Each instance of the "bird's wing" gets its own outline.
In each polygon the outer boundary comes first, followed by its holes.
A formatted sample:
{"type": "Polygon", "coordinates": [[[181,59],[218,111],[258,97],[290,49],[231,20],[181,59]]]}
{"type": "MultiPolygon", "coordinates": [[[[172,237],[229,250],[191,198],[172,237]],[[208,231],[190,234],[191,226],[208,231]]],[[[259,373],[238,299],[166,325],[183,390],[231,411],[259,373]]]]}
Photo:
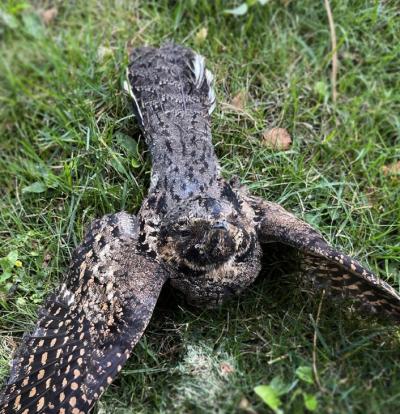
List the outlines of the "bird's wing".
{"type": "Polygon", "coordinates": [[[74,252],[68,276],[60,288],[49,296],[44,306],[39,312],[39,318],[33,332],[25,336],[12,364],[10,377],[0,397],[0,414],[65,413],[80,414],[87,413],[104,390],[112,381],[128,358],[133,348],[142,335],[150,319],[161,289],[166,279],[165,273],[154,260],[137,252],[137,225],[135,217],[124,213],[117,213],[95,221],[91,226],[82,244],[74,252]]]}
{"type": "Polygon", "coordinates": [[[362,307],[373,313],[386,315],[400,322],[400,295],[394,288],[363,267],[360,263],[329,245],[318,232],[309,225],[296,217],[277,204],[254,197],[247,197],[255,213],[253,218],[261,244],[277,242],[294,248],[298,252],[301,259],[301,269],[314,283],[318,287],[327,289],[332,295],[350,297],[359,301],[362,307]]]}

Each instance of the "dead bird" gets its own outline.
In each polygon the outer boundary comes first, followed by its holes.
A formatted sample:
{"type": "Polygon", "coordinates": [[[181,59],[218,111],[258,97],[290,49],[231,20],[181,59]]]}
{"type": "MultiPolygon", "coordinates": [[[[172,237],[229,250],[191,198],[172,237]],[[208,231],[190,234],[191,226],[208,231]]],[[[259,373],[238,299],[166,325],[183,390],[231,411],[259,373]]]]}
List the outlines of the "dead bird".
{"type": "Polygon", "coordinates": [[[303,277],[310,279],[316,288],[324,288],[334,296],[350,296],[371,312],[400,321],[400,297],[397,291],[351,258],[329,245],[318,232],[277,204],[252,196],[245,188],[223,179],[211,140],[210,116],[215,106],[212,73],[206,69],[203,57],[182,46],[167,44],[160,48],[144,47],[132,51],[128,72],[128,89],[133,101],[135,113],[151,153],[152,162],[151,183],[147,197],[136,216],[124,212],[108,215],[93,222],[87,232],[83,242],[74,252],[69,271],[60,287],[48,297],[40,311],[36,326],[32,333],[25,335],[12,363],[11,373],[0,398],[0,414],[63,413],[86,414],[122,368],[147,326],[162,288],[167,281],[184,295],[189,304],[201,307],[215,307],[228,298],[239,294],[254,281],[260,272],[262,255],[267,255],[272,247],[284,257],[290,245],[301,265],[303,277]]]}

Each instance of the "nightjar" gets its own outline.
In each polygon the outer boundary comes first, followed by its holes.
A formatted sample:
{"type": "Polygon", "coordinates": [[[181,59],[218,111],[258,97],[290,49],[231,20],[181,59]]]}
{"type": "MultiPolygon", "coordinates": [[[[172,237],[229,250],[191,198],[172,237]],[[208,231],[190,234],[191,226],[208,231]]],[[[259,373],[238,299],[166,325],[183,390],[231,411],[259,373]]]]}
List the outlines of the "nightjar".
{"type": "Polygon", "coordinates": [[[254,281],[260,272],[262,256],[274,250],[283,257],[288,253],[299,261],[303,277],[309,279],[315,288],[324,288],[334,296],[350,296],[371,312],[400,321],[400,296],[396,290],[351,258],[328,244],[317,231],[278,205],[251,195],[246,189],[222,178],[212,143],[209,117],[215,106],[215,97],[212,85],[213,76],[205,67],[203,57],[184,47],[169,43],[159,48],[143,47],[133,50],[129,61],[127,85],[137,119],[145,137],[152,159],[151,182],[147,197],[136,216],[124,212],[108,215],[92,222],[82,243],[74,252],[68,273],[59,288],[49,296],[41,309],[33,332],[25,335],[12,363],[10,376],[0,397],[0,414],[65,413],[80,414],[89,412],[99,397],[120,371],[148,324],[162,287],[167,281],[194,306],[213,307],[232,296],[239,294],[254,281]]]}

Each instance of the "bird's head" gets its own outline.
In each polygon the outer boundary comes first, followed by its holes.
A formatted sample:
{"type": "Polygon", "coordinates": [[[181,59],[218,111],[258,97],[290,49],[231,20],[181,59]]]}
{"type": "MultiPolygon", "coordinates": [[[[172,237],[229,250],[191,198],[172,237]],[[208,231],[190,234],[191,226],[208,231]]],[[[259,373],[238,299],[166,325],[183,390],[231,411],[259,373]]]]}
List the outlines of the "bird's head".
{"type": "Polygon", "coordinates": [[[205,272],[221,265],[235,256],[243,255],[250,247],[252,238],[239,213],[230,203],[209,198],[201,198],[197,197],[178,206],[167,215],[161,228],[159,250],[164,260],[180,270],[185,269],[205,272]]]}

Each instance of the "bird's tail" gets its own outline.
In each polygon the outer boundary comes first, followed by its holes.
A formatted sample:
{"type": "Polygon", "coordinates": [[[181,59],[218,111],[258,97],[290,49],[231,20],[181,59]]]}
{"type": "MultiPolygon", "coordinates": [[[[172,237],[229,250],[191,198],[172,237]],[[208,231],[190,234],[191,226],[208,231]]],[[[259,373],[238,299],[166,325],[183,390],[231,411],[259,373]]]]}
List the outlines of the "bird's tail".
{"type": "Polygon", "coordinates": [[[168,43],[159,48],[143,47],[134,49],[131,54],[128,70],[128,80],[126,88],[133,99],[135,112],[142,127],[147,130],[156,128],[171,119],[179,123],[199,115],[208,116],[213,110],[215,106],[215,94],[212,86],[213,76],[211,72],[205,68],[205,61],[203,57],[189,49],[172,43],[168,43]]]}

